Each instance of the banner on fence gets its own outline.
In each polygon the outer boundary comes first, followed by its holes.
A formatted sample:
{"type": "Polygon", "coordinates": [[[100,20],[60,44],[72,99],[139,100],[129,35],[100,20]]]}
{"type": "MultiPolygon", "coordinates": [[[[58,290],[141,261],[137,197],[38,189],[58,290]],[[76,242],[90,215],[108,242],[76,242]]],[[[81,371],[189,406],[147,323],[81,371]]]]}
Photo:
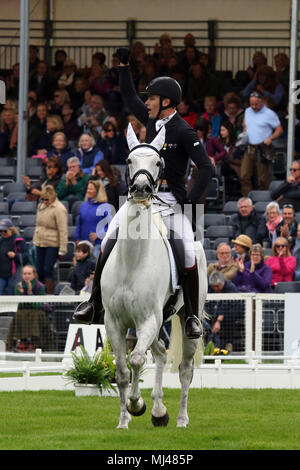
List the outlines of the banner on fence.
{"type": "Polygon", "coordinates": [[[106,335],[106,333],[104,325],[98,325],[70,324],[69,326],[67,338],[65,348],[65,354],[70,354],[70,352],[75,351],[77,347],[83,346],[89,355],[93,356],[98,349],[102,348],[106,335]]]}
{"type": "Polygon", "coordinates": [[[300,293],[289,293],[285,295],[285,305],[284,328],[284,355],[289,356],[293,356],[294,359],[299,358],[300,363],[300,322],[299,307],[300,293]]]}

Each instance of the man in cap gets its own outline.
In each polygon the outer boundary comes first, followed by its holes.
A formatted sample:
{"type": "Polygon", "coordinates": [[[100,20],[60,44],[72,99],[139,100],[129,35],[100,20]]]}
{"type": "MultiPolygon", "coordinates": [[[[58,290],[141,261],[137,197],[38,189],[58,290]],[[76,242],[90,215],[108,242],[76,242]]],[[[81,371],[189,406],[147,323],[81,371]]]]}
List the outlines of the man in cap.
{"type": "MultiPolygon", "coordinates": [[[[176,107],[182,99],[181,87],[177,81],[169,77],[158,77],[152,80],[146,88],[147,99],[145,103],[140,99],[133,84],[129,62],[130,52],[128,48],[119,48],[117,52],[120,62],[119,70],[120,90],[124,104],[146,127],[146,142],[152,142],[162,126],[165,126],[166,134],[165,144],[161,152],[165,162],[165,168],[163,178],[166,183],[161,189],[160,199],[167,203],[164,208],[188,202],[185,183],[185,177],[189,160],[192,159],[199,171],[199,179],[189,196],[192,203],[196,204],[209,184],[214,172],[213,168],[205,150],[202,146],[194,129],[184,121],[176,111],[176,107]]],[[[180,214],[181,225],[184,225],[183,231],[183,242],[185,249],[185,260],[186,274],[184,278],[183,287],[186,315],[186,336],[190,338],[198,338],[201,334],[201,330],[198,315],[198,291],[199,284],[197,263],[195,257],[195,251],[190,247],[194,245],[194,236],[192,227],[187,218],[180,214]]],[[[95,284],[90,301],[91,305],[96,301],[98,310],[101,301],[100,284],[100,269],[96,268],[94,280],[95,284]]],[[[75,313],[74,318],[79,321],[91,320],[92,308],[88,308],[75,313]]],[[[174,224],[176,232],[176,220],[174,224]]]]}

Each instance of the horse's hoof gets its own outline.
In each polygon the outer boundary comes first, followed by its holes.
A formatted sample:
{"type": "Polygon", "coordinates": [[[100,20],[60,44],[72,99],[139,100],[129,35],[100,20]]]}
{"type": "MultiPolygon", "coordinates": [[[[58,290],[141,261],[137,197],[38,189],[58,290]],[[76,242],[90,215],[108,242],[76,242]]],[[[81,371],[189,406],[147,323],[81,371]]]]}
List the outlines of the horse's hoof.
{"type": "Polygon", "coordinates": [[[178,420],[177,422],[177,426],[175,427],[180,428],[187,428],[188,426],[188,421],[184,420],[178,420]]]}
{"type": "Polygon", "coordinates": [[[169,420],[169,416],[167,412],[166,413],[164,416],[160,417],[156,417],[152,415],[152,422],[153,426],[158,427],[164,427],[168,425],[169,420]]]}
{"type": "Polygon", "coordinates": [[[129,399],[127,402],[127,406],[126,406],[129,413],[134,416],[140,416],[144,414],[146,410],[146,405],[145,401],[141,398],[137,402],[142,404],[141,405],[138,409],[138,407],[134,408],[131,406],[131,403],[129,399]]]}

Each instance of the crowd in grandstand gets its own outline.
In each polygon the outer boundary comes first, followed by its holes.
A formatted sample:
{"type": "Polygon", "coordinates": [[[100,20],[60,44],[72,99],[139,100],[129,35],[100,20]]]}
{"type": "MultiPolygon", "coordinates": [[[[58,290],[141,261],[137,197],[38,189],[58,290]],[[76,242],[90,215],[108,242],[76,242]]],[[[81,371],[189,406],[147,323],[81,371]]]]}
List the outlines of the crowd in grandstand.
{"type": "MultiPolygon", "coordinates": [[[[40,179],[32,181],[29,175],[24,174],[24,200],[38,202],[32,243],[26,243],[9,214],[0,214],[0,295],[18,293],[34,294],[37,281],[46,287],[42,294],[55,292],[54,264],[66,255],[69,236],[68,217],[78,201],[82,204],[76,218],[74,265],[69,278],[70,286],[77,295],[87,287],[92,277],[99,248],[113,214],[119,207],[119,196],[126,195],[126,184],[119,169],[125,163],[128,152],[126,137],[127,123],[131,122],[140,140],[145,141],[145,127],[131,114],[122,101],[119,89],[118,72],[119,60],[117,54],[113,54],[111,66],[107,65],[105,55],[101,52],[94,53],[91,63],[81,69],[63,49],[55,52],[54,65],[39,59],[38,47],[30,46],[28,109],[28,145],[26,158],[37,159],[42,162],[40,179]],[[21,269],[32,264],[31,280],[25,279],[21,269]],[[106,222],[101,233],[96,230],[96,226],[104,218],[106,222]]],[[[268,64],[265,55],[260,51],[254,53],[252,67],[238,72],[233,80],[222,80],[212,67],[209,55],[197,48],[195,38],[190,33],[185,36],[183,50],[175,52],[170,35],[164,33],[150,55],[141,41],[132,44],[130,62],[134,83],[138,92],[142,92],[150,81],[157,76],[169,76],[180,82],[183,98],[176,110],[196,131],[215,169],[216,178],[235,179],[238,183],[238,210],[228,218],[227,224],[233,227],[233,236],[216,246],[216,259],[208,261],[209,292],[272,292],[277,283],[300,280],[300,227],[297,217],[300,206],[300,162],[295,155],[290,176],[272,191],[264,213],[256,211],[250,194],[254,190],[269,191],[272,162],[276,159],[276,148],[286,147],[288,106],[289,59],[283,52],[275,55],[273,64],[268,64]]],[[[18,142],[18,104],[19,64],[15,64],[6,76],[7,103],[2,106],[0,124],[0,157],[15,164],[18,142]]],[[[192,161],[186,181],[189,190],[195,183],[197,170],[192,161]]],[[[223,316],[219,313],[213,324],[213,334],[219,331],[223,316]]],[[[295,136],[295,149],[299,149],[297,121],[295,136]]]]}

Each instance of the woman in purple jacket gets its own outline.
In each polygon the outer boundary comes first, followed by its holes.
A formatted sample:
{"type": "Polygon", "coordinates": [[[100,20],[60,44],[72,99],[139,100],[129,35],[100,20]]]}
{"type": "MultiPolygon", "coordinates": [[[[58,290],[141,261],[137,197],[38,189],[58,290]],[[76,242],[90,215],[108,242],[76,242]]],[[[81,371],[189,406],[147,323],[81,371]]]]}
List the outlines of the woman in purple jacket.
{"type": "Polygon", "coordinates": [[[264,261],[264,255],[262,246],[259,244],[254,244],[250,250],[250,260],[244,264],[242,260],[238,260],[236,261],[238,268],[236,275],[233,281],[240,292],[247,292],[266,293],[270,292],[270,288],[272,279],[272,271],[268,265],[264,261]]]}

